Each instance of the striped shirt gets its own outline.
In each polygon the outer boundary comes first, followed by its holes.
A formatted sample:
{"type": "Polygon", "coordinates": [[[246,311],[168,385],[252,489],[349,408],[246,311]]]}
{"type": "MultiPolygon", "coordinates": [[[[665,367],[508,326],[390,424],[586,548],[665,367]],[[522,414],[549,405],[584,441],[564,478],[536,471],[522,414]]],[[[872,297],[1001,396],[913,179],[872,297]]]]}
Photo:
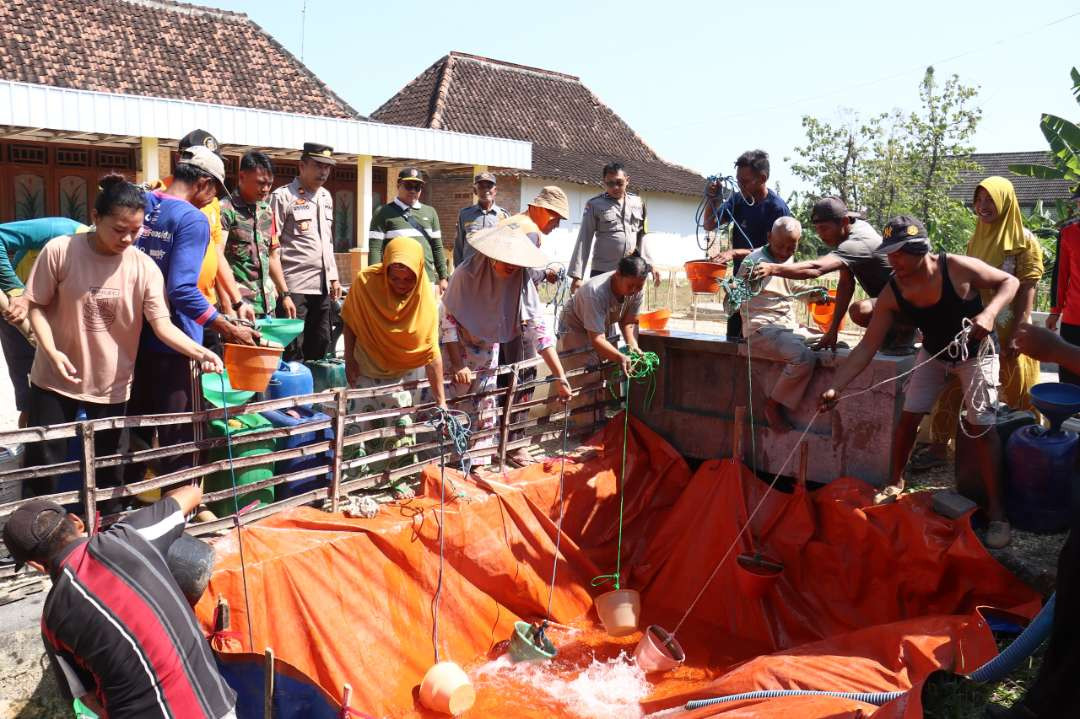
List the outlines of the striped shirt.
{"type": "Polygon", "coordinates": [[[167,498],[132,514],[103,532],[69,545],[51,567],[53,586],[44,605],[41,624],[44,643],[63,691],[75,699],[93,691],[111,719],[162,717],[168,719],[221,719],[230,715],[237,695],[219,676],[211,651],[186,600],[169,571],[164,556],[172,542],[183,532],[184,518],[175,499],[167,498]]]}
{"type": "Polygon", "coordinates": [[[396,237],[412,237],[423,246],[428,281],[433,282],[447,278],[448,275],[439,219],[433,207],[419,203],[409,206],[396,198],[380,208],[373,217],[369,229],[369,264],[381,264],[384,244],[396,237]],[[410,217],[421,226],[430,238],[430,242],[425,239],[422,232],[406,218],[410,217]]]}

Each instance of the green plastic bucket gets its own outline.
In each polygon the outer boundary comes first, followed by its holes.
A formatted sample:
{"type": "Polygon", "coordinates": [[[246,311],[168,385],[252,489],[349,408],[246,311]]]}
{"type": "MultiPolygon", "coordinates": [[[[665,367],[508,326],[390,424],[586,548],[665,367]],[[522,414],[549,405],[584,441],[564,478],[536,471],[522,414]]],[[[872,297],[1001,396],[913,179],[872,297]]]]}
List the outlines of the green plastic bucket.
{"type": "MultiPolygon", "coordinates": [[[[255,432],[273,428],[271,422],[259,414],[246,414],[230,417],[232,438],[255,432]]],[[[236,483],[239,491],[245,485],[273,478],[273,461],[265,465],[257,465],[236,470],[236,483]]],[[[233,459],[270,454],[276,447],[276,439],[267,439],[233,447],[233,459]]],[[[274,501],[274,487],[268,487],[239,495],[237,508],[241,509],[254,501],[258,501],[261,507],[274,501]]],[[[205,481],[205,488],[207,492],[229,489],[232,485],[228,469],[208,476],[205,481]]],[[[211,503],[207,506],[214,514],[220,517],[230,515],[234,510],[233,498],[229,498],[211,503]]],[[[211,434],[215,436],[226,436],[225,420],[212,420],[210,424],[211,434]]],[[[226,447],[213,449],[210,455],[211,460],[225,459],[228,455],[226,447]]]]}
{"type": "Polygon", "coordinates": [[[264,340],[275,342],[284,347],[288,345],[304,331],[304,319],[264,318],[255,321],[256,329],[264,340]]]}
{"type": "Polygon", "coordinates": [[[532,662],[552,659],[556,656],[557,650],[553,643],[544,635],[543,640],[543,646],[538,646],[531,636],[533,625],[523,621],[519,621],[514,624],[515,629],[510,641],[509,654],[512,661],[516,663],[523,662],[532,662]]]}
{"type": "Polygon", "coordinates": [[[232,388],[227,373],[204,373],[201,377],[202,392],[205,399],[214,406],[220,408],[225,406],[234,407],[244,404],[254,396],[256,392],[245,390],[236,390],[232,388]],[[224,378],[224,390],[222,383],[224,378]]]}

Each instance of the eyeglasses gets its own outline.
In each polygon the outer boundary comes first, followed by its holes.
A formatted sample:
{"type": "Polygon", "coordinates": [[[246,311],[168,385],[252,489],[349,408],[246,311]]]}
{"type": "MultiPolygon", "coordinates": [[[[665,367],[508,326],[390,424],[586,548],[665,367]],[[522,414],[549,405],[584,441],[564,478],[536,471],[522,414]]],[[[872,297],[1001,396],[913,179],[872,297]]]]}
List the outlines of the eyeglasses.
{"type": "Polygon", "coordinates": [[[608,187],[622,187],[627,184],[626,180],[606,180],[602,183],[608,187]]]}
{"type": "Polygon", "coordinates": [[[402,185],[406,191],[413,191],[417,192],[421,191],[423,187],[423,183],[409,182],[403,182],[402,185]]]}

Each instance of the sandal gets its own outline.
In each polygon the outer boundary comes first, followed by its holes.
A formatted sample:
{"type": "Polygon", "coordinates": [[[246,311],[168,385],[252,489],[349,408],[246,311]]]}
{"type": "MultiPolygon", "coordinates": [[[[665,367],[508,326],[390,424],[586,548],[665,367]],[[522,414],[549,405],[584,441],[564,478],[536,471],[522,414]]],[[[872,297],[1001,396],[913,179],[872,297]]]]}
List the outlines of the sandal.
{"type": "Polygon", "coordinates": [[[920,472],[947,465],[948,461],[947,457],[941,457],[932,453],[929,445],[924,445],[913,452],[907,466],[910,471],[920,472]]]}
{"type": "Polygon", "coordinates": [[[874,500],[874,505],[880,505],[895,503],[903,491],[903,488],[895,485],[890,485],[875,493],[874,500]]]}
{"type": "Polygon", "coordinates": [[[984,543],[988,548],[1001,549],[1009,545],[1011,538],[1011,527],[1007,521],[999,520],[994,521],[990,521],[987,528],[984,543]]]}

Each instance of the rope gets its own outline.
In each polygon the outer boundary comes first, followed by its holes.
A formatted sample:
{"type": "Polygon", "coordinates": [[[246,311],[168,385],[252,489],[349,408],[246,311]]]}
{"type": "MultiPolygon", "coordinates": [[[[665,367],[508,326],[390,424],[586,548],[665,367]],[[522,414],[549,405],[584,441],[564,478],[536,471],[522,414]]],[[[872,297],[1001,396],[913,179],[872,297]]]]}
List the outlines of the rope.
{"type": "MultiPolygon", "coordinates": [[[[737,192],[742,196],[743,200],[747,205],[752,207],[755,203],[752,197],[748,199],[738,189],[735,179],[730,176],[711,175],[707,178],[701,201],[699,203],[695,213],[695,237],[698,247],[706,253],[708,249],[708,241],[703,245],[701,241],[701,233],[704,229],[704,220],[707,210],[711,208],[717,213],[714,204],[717,199],[721,198],[725,199],[725,204],[720,208],[728,217],[730,224],[737,228],[749,248],[753,245],[746,233],[736,220],[730,208],[726,208],[726,199],[732,196],[737,192]],[[714,195],[709,195],[709,189],[714,183],[718,185],[718,192],[714,195]]],[[[721,218],[717,217],[717,226],[721,225],[721,218]]]]}
{"type": "MultiPolygon", "coordinates": [[[[686,621],[741,539],[773,490],[779,478],[784,471],[821,412],[819,407],[810,420],[765,491],[691,603],[671,633],[673,637],[686,621]]],[[[953,361],[963,362],[969,359],[969,344],[974,325],[970,319],[965,318],[962,323],[962,327],[953,340],[938,352],[899,375],[876,383],[868,387],[836,398],[834,403],[853,398],[871,391],[878,387],[901,379],[944,354],[948,354],[953,361]]],[[[981,340],[976,357],[978,362],[992,353],[993,343],[988,335],[981,340]]],[[[981,372],[976,372],[969,384],[969,391],[973,391],[985,383],[981,372]]],[[[978,411],[983,411],[985,406],[972,405],[978,411]]],[[[754,437],[751,410],[751,440],[754,437]]]]}
{"type": "Polygon", "coordinates": [[[630,349],[631,366],[629,374],[623,379],[619,380],[618,374],[613,376],[613,380],[618,380],[624,389],[623,413],[624,417],[623,438],[621,454],[621,468],[619,480],[619,525],[617,545],[617,559],[615,573],[598,575],[592,579],[591,585],[595,587],[611,582],[616,590],[620,589],[623,523],[626,475],[626,462],[628,443],[629,402],[632,380],[642,380],[651,377],[650,389],[647,391],[646,404],[650,404],[655,390],[655,372],[659,364],[659,357],[653,352],[636,352],[630,349]]]}
{"type": "MultiPolygon", "coordinates": [[[[241,529],[240,509],[232,448],[230,420],[227,401],[223,401],[224,418],[227,454],[234,510],[234,521],[237,533],[238,547],[243,589],[248,638],[250,651],[255,651],[252,626],[251,611],[244,553],[244,544],[241,529]]],[[[223,399],[226,395],[225,382],[225,375],[223,371],[219,376],[223,399]]]]}
{"type": "MultiPolygon", "coordinates": [[[[444,443],[444,436],[449,438],[454,449],[459,455],[463,474],[467,474],[466,463],[469,437],[471,433],[468,428],[468,416],[463,412],[435,406],[433,417],[426,422],[435,429],[438,437],[440,461],[439,559],[436,589],[432,600],[433,622],[432,638],[434,650],[435,664],[440,662],[439,637],[439,614],[444,572],[445,554],[446,454],[444,443]],[[464,422],[458,419],[458,415],[464,417],[464,422]]],[[[455,491],[455,496],[463,496],[460,491],[455,491]]]]}
{"type": "Polygon", "coordinates": [[[648,388],[646,392],[645,405],[646,409],[650,407],[656,390],[656,371],[659,365],[659,358],[657,354],[649,351],[645,352],[627,349],[631,362],[631,366],[628,374],[624,376],[621,369],[617,367],[612,370],[609,385],[609,389],[614,399],[619,399],[613,388],[616,384],[621,385],[624,381],[633,380],[641,383],[648,379],[648,388]]]}

